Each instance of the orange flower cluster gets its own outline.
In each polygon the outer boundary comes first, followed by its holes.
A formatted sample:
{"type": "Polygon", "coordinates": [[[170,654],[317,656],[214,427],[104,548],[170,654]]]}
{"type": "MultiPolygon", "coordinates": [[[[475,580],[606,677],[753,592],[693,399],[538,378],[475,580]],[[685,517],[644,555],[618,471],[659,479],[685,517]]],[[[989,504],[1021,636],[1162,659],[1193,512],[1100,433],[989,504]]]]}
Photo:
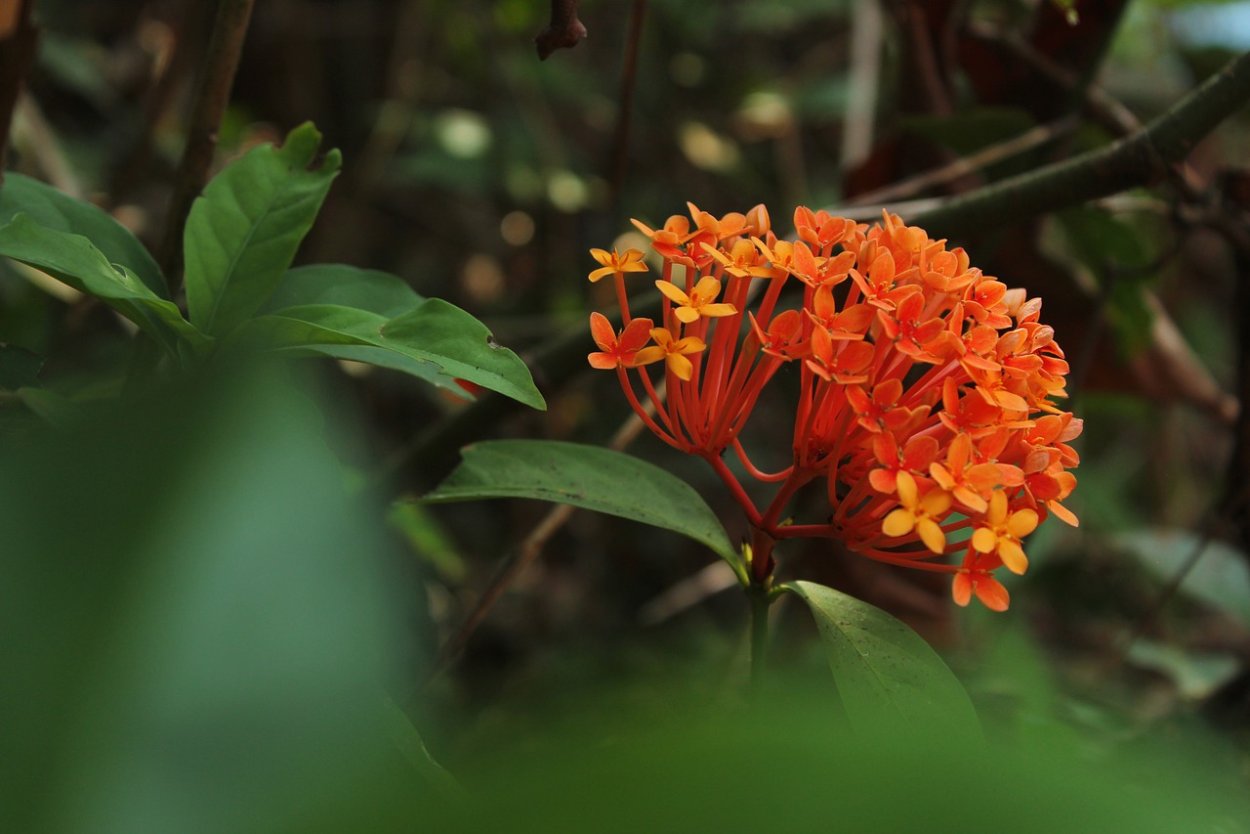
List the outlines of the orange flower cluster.
{"type": "Polygon", "coordinates": [[[599,265],[590,280],[613,276],[624,326],[619,334],[600,313],[591,313],[591,334],[600,350],[588,356],[592,367],[615,371],[630,404],[657,437],[677,449],[706,458],[740,502],[757,532],[751,570],[761,582],[771,571],[771,542],[794,537],[837,537],[851,550],[881,562],[953,574],[953,599],[965,606],[974,595],[991,610],[1007,609],[1009,594],[993,574],[1000,567],[1021,575],[1029,564],[1021,543],[1050,513],[1075,526],[1077,517],[1061,503],[1074,489],[1078,455],[1068,443],[1080,434],[1083,423],[1051,402],[1063,396],[1068,365],[1050,327],[1039,321],[1041,302],[970,266],[967,254],[888,214],[872,227],[801,206],[793,212],[797,241],[779,240],[764,206],[718,218],[690,204],[690,217],[672,216],[657,230],[635,221],[661,258],[662,321],[630,317],[625,274],[646,271],[642,252],[591,251],[599,265]],[[798,377],[790,466],[777,473],[762,472],[750,460],[739,437],[767,383],[783,370],[798,377]],[[823,480],[832,510],[826,524],[792,524],[781,515],[802,486],[823,480]],[[761,511],[721,457],[731,447],[752,479],[778,485],[772,501],[761,511]],[[667,397],[661,398],[648,366],[663,361],[667,397]],[[641,405],[635,381],[656,409],[654,418],[641,405]]]}

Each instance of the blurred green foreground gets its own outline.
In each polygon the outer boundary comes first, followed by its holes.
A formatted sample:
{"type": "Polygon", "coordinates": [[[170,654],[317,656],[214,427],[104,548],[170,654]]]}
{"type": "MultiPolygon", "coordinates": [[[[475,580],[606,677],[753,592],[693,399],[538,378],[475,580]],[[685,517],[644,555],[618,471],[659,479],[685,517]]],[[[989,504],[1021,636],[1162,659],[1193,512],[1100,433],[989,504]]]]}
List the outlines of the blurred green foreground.
{"type": "Polygon", "coordinates": [[[986,740],[899,738],[886,713],[873,733],[846,728],[829,685],[776,674],[755,707],[731,684],[709,700],[707,680],[694,687],[677,675],[659,680],[604,680],[588,688],[549,681],[550,697],[486,726],[425,726],[450,774],[435,763],[399,707],[424,679],[421,583],[384,535],[383,511],[354,491],[344,465],[351,421],[330,417],[283,374],[219,373],[62,420],[56,428],[30,425],[0,454],[1,634],[0,830],[7,832],[100,832],[106,834],[213,832],[533,831],[540,832],[1036,831],[1227,832],[1250,830],[1250,812],[1232,756],[1221,746],[1184,732],[1147,749],[1094,745],[1037,709],[986,723],[986,740]]]}

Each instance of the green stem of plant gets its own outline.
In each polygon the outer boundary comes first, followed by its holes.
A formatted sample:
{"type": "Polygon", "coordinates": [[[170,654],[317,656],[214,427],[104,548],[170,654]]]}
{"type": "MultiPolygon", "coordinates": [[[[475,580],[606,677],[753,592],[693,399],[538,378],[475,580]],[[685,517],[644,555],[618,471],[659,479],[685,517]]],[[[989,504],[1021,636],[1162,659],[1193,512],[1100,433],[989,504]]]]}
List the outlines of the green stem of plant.
{"type": "Polygon", "coordinates": [[[768,619],[771,598],[767,586],[753,583],[746,588],[750,604],[751,630],[750,638],[751,652],[751,691],[753,700],[758,703],[762,700],[761,695],[765,673],[768,640],[769,636],[768,619]]]}

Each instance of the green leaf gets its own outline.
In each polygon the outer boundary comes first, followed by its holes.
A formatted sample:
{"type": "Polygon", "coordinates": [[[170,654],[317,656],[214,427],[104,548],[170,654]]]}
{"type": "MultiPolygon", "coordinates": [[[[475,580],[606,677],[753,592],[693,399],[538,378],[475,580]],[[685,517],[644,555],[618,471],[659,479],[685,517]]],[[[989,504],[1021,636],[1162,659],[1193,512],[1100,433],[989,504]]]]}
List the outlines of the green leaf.
{"type": "Polygon", "coordinates": [[[6,172],[3,185],[0,189],[0,225],[10,222],[18,213],[25,214],[41,226],[57,231],[81,235],[90,240],[105,256],[109,262],[124,266],[137,276],[147,288],[163,298],[167,294],[166,283],[157,264],[145,247],[133,234],[106,212],[92,204],[75,199],[40,181],[12,172],[6,172]]]}
{"type": "Polygon", "coordinates": [[[704,544],[726,560],[744,582],[745,567],[715,514],[690,486],[661,468],[626,454],[588,445],[551,441],[523,440],[497,440],[467,445],[462,451],[462,463],[436,490],[424,497],[424,501],[438,503],[495,498],[530,498],[577,506],[671,530],[704,544]]]}
{"type": "Polygon", "coordinates": [[[292,269],[286,272],[273,294],[263,308],[264,312],[274,312],[290,307],[324,304],[353,307],[390,318],[394,318],[412,311],[425,301],[400,277],[389,273],[337,264],[318,264],[292,269]]]}
{"type": "Polygon", "coordinates": [[[979,722],[965,689],[935,651],[906,625],[885,612],[839,591],[811,582],[799,581],[781,586],[804,600],[809,606],[823,640],[834,682],[853,727],[871,734],[883,730],[904,735],[950,733],[980,739],[979,722]]]}
{"type": "Polygon", "coordinates": [[[300,354],[316,354],[370,363],[408,373],[444,387],[453,387],[452,378],[467,380],[510,397],[534,408],[545,409],[545,404],[524,363],[513,351],[495,345],[487,328],[471,315],[440,299],[428,299],[406,314],[394,319],[364,309],[328,304],[318,304],[287,308],[252,320],[237,335],[238,342],[249,347],[300,354]]]}
{"type": "Polygon", "coordinates": [[[197,329],[185,320],[174,303],[159,297],[124,266],[114,264],[85,237],[44,227],[25,215],[19,215],[0,229],[0,254],[45,272],[76,289],[99,298],[152,336],[170,353],[177,355],[184,343],[193,348],[203,347],[208,341],[197,329]]]}
{"type": "Polygon", "coordinates": [[[256,148],[232,164],[210,182],[191,210],[184,237],[187,299],[191,321],[213,336],[228,333],[253,315],[267,301],[284,276],[306,234],[310,231],[342,162],[337,150],[330,151],[319,166],[311,167],[321,142],[321,134],[309,123],[293,130],[281,148],[268,145],[256,148]]]}
{"type": "Polygon", "coordinates": [[[415,356],[435,363],[448,375],[479,384],[539,410],[546,410],[546,402],[535,386],[526,364],[512,351],[498,344],[486,326],[467,312],[445,301],[436,298],[428,300],[414,311],[389,322],[381,332],[388,345],[395,345],[415,356]]]}
{"type": "Polygon", "coordinates": [[[422,739],[405,712],[390,697],[385,697],[382,708],[386,728],[395,746],[421,782],[445,797],[458,800],[467,798],[463,790],[451,774],[442,767],[429,753],[422,739]]]}

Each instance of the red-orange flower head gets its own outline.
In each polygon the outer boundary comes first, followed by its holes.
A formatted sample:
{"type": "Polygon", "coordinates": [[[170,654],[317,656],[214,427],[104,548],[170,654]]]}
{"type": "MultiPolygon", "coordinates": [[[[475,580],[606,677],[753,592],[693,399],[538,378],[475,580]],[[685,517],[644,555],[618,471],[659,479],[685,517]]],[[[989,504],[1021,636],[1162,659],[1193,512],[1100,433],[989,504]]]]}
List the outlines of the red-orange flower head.
{"type": "Polygon", "coordinates": [[[588,357],[592,367],[615,370],[628,400],[658,438],[680,450],[706,458],[716,469],[766,541],[812,535],[839,538],[849,550],[886,563],[951,574],[954,601],[964,606],[975,596],[990,609],[1006,610],[1009,594],[993,574],[1001,567],[1020,575],[1029,564],[1021,541],[1052,513],[1075,527],[1077,518],[1063,503],[1075,486],[1078,455],[1068,443],[1081,433],[1082,422],[1060,408],[1068,366],[1051,328],[1038,320],[1042,303],[971,266],[967,254],[888,214],[872,227],[800,206],[793,214],[797,241],[778,240],[764,206],[718,218],[689,204],[690,217],[672,216],[658,230],[634,220],[662,262],[660,323],[631,318],[624,273],[644,270],[641,253],[591,252],[600,266],[590,280],[613,273],[625,329],[618,335],[599,312],[592,314],[592,333],[600,350],[588,357]],[[761,394],[786,365],[799,381],[791,441],[792,463],[779,473],[762,472],[752,463],[739,438],[761,394]],[[793,496],[811,481],[823,481],[832,509],[827,524],[791,524],[782,517],[793,496]],[[760,511],[720,456],[731,446],[749,476],[777,488],[771,504],[760,511]],[[666,391],[662,397],[649,366],[662,360],[666,391]],[[642,406],[636,384],[654,407],[654,416],[642,406]]]}

